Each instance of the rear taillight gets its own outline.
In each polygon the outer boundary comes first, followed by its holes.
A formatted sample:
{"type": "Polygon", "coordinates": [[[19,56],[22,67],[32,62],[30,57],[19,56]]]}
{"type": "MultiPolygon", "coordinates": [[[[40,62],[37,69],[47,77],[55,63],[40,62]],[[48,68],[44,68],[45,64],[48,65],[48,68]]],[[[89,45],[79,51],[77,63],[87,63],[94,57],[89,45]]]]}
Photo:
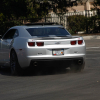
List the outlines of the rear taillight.
{"type": "Polygon", "coordinates": [[[28,42],[28,45],[31,46],[35,46],[35,42],[28,42]]]}
{"type": "Polygon", "coordinates": [[[36,42],[37,46],[44,46],[44,42],[36,42]]]}
{"type": "Polygon", "coordinates": [[[76,45],[76,41],[71,41],[71,45],[76,45]]]}
{"type": "Polygon", "coordinates": [[[83,40],[78,40],[78,44],[80,45],[83,44],[83,40]]]}

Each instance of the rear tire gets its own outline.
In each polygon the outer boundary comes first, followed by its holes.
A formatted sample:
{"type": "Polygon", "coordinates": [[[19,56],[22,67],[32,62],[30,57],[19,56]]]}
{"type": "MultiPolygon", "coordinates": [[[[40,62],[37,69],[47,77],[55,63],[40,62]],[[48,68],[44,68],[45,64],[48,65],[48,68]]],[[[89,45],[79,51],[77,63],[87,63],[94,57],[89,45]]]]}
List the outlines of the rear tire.
{"type": "Polygon", "coordinates": [[[10,58],[10,62],[11,74],[14,75],[20,75],[21,73],[21,68],[18,62],[17,56],[14,50],[12,52],[11,50],[10,58]]]}

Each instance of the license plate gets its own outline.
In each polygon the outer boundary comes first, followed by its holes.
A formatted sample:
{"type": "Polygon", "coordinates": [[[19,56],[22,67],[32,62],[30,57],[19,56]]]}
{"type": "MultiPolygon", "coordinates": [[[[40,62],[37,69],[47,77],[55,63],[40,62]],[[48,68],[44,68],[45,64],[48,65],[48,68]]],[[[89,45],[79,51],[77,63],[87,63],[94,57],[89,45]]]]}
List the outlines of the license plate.
{"type": "Polygon", "coordinates": [[[64,55],[64,50],[62,49],[55,49],[57,50],[53,50],[53,55],[64,55]]]}

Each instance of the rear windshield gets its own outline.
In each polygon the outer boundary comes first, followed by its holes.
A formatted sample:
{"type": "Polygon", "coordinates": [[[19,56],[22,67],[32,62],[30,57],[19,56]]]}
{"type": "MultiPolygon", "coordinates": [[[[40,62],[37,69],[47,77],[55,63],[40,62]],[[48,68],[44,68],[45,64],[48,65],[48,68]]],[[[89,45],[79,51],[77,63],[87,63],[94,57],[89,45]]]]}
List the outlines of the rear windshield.
{"type": "Polygon", "coordinates": [[[50,28],[46,27],[48,28],[30,28],[26,29],[30,34],[32,36],[41,36],[39,37],[44,36],[42,37],[49,36],[65,36],[70,35],[64,28],[56,27],[48,27],[50,28]]]}

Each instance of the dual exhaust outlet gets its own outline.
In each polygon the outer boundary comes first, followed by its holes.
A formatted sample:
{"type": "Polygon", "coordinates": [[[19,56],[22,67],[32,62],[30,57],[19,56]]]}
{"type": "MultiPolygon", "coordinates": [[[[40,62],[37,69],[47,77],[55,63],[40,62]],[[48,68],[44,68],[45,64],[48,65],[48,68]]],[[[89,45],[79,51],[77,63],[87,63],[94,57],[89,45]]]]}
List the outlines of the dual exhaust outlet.
{"type": "MultiPolygon", "coordinates": [[[[82,65],[83,64],[83,60],[78,60],[77,63],[78,65],[82,65]]],[[[36,67],[38,66],[38,62],[36,61],[32,64],[36,67]]]]}
{"type": "Polygon", "coordinates": [[[38,63],[35,61],[33,64],[35,67],[38,66],[38,63]]]}

